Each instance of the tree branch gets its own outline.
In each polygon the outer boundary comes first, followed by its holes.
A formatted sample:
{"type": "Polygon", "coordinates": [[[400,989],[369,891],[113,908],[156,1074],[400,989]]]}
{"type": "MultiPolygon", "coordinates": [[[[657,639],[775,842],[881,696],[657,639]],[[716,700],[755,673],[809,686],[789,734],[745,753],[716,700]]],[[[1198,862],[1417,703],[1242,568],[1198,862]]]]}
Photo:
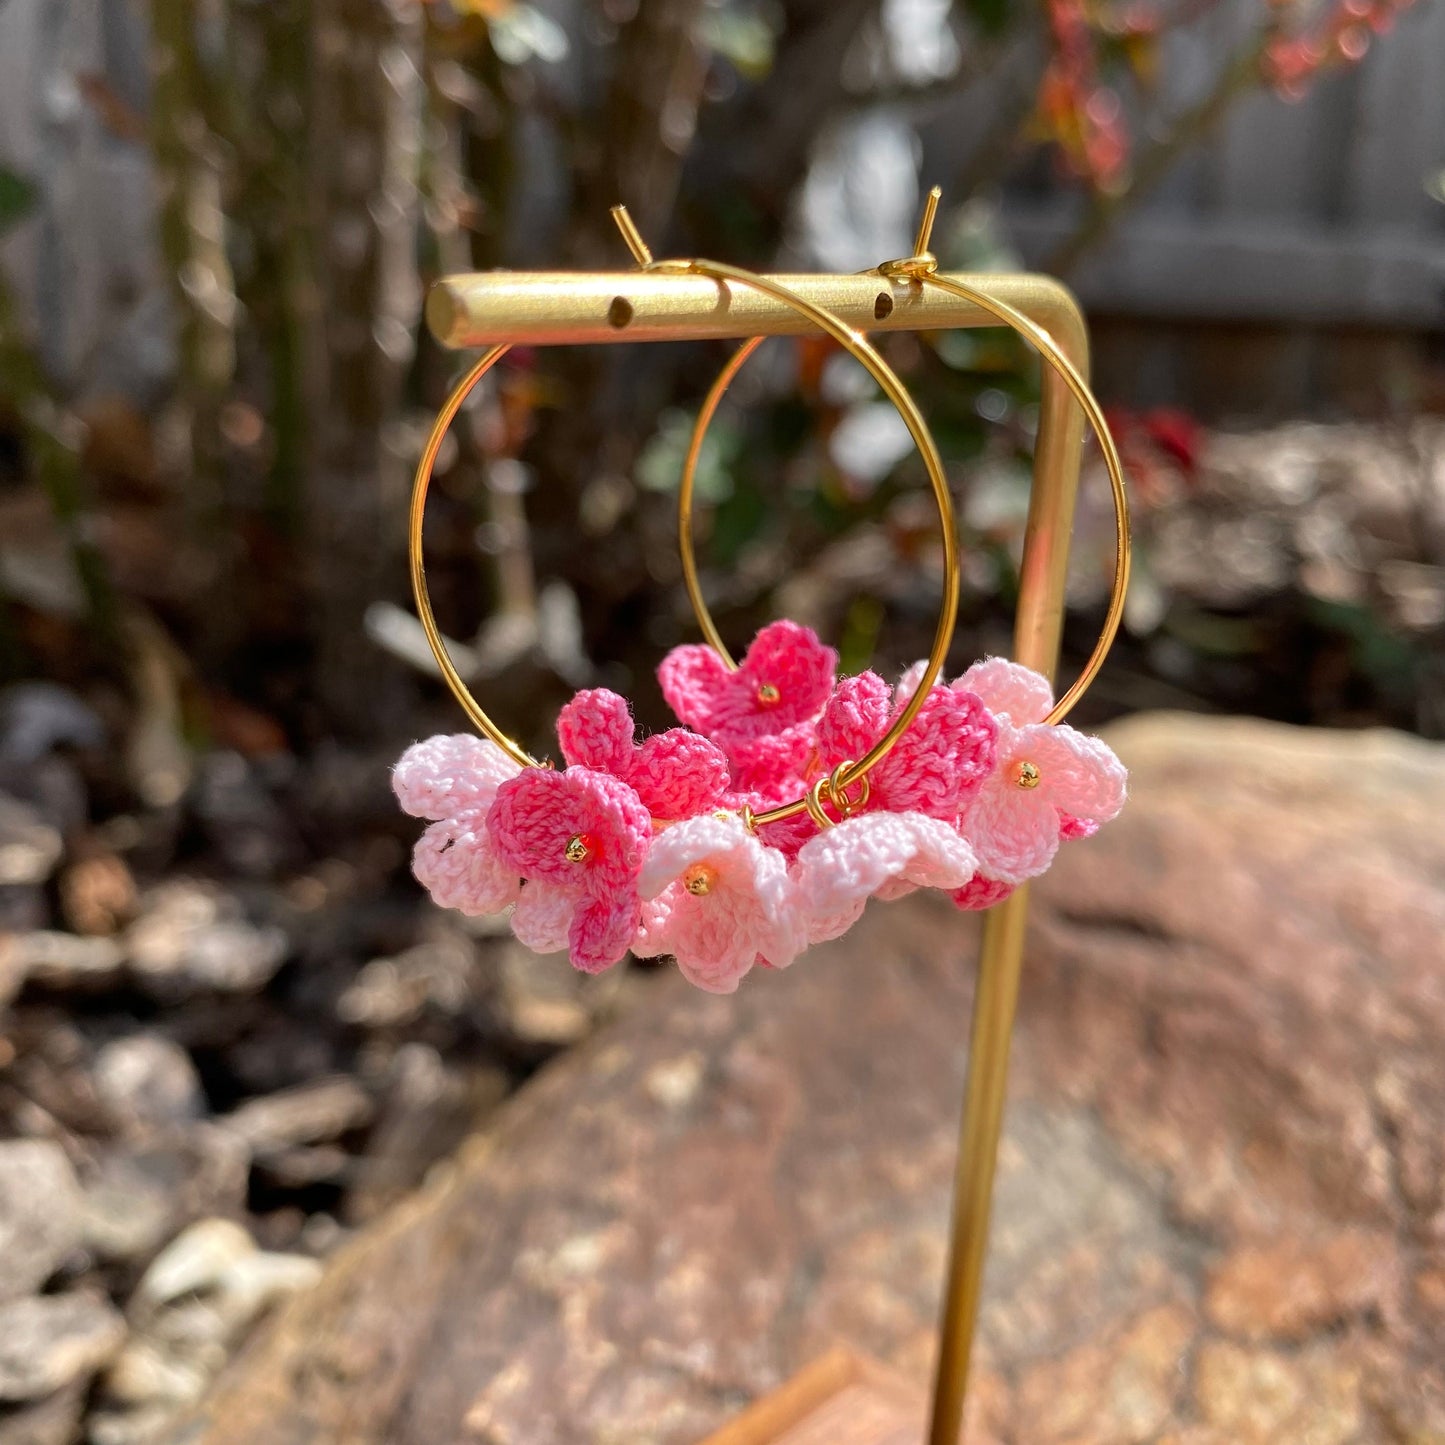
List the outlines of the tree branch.
{"type": "Polygon", "coordinates": [[[1117,193],[1096,193],[1079,227],[1046,260],[1042,269],[1057,276],[1068,276],[1080,262],[1107,235],[1127,208],[1152,191],[1188,149],[1212,131],[1240,96],[1259,83],[1261,65],[1271,31],[1262,27],[1223,68],[1212,89],[1196,106],[1183,114],[1168,135],[1153,144],[1138,158],[1128,185],[1117,193]]]}

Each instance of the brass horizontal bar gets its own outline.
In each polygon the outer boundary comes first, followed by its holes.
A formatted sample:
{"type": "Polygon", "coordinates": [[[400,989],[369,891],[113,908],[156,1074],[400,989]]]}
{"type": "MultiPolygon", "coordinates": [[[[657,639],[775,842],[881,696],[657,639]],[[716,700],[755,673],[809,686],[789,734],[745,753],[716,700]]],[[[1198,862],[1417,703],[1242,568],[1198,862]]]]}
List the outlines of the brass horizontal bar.
{"type": "MultiPolygon", "coordinates": [[[[426,305],[427,324],[441,345],[461,349],[497,344],[552,345],[804,334],[813,328],[806,318],[763,292],[694,275],[664,272],[498,272],[446,276],[432,287],[426,305]]],[[[827,309],[858,331],[939,330],[1000,324],[982,308],[939,289],[868,274],[831,275],[805,274],[768,277],[809,302],[827,309]]],[[[1017,308],[1051,333],[1073,360],[1086,353],[1077,303],[1062,283],[1038,274],[957,274],[955,278],[1017,308]]]]}

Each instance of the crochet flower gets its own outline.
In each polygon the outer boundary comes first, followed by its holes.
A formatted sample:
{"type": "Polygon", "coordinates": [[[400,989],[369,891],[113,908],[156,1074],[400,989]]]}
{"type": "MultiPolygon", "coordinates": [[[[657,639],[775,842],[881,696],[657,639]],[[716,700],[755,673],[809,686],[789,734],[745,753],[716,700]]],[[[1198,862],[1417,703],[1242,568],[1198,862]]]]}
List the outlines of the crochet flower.
{"type": "Polygon", "coordinates": [[[643,934],[636,947],[646,955],[674,954],[681,972],[697,986],[715,993],[731,993],[756,961],[778,968],[788,966],[806,940],[800,936],[794,889],[783,856],[748,833],[739,819],[724,813],[693,818],[665,829],[654,841],[637,885],[643,898],[657,901],[645,909],[643,934]]]}
{"type": "Polygon", "coordinates": [[[1016,885],[1043,872],[1052,861],[1064,832],[1078,837],[1116,816],[1126,797],[1127,772],[1107,744],[1064,725],[1045,725],[1042,721],[1052,706],[1052,691],[1046,679],[1028,668],[992,657],[971,667],[951,686],[978,695],[993,714],[998,727],[995,767],[962,815],[959,824],[977,853],[980,873],[1001,884],[1016,885]]]}
{"type": "Polygon", "coordinates": [[[761,628],[736,671],[731,671],[713,649],[702,644],[677,647],[662,661],[658,673],[664,695],[679,719],[720,745],[732,766],[734,786],[744,791],[779,792],[804,771],[813,746],[816,720],[831,693],[838,657],[811,629],[784,619],[761,628]]]}
{"type": "Polygon", "coordinates": [[[392,787],[404,811],[415,817],[438,820],[489,807],[498,786],[521,770],[494,742],[471,734],[436,736],[409,746],[393,769],[392,787]]]}
{"type": "Polygon", "coordinates": [[[719,747],[702,736],[682,728],[670,729],[636,744],[634,723],[627,700],[606,689],[582,690],[561,711],[556,729],[566,763],[608,773],[629,785],[656,819],[681,820],[718,806],[729,786],[728,761],[719,747]]]}
{"type": "Polygon", "coordinates": [[[1015,885],[1001,882],[978,873],[965,886],[950,893],[951,900],[959,908],[965,910],[986,910],[1002,902],[1015,891],[1015,885]]]}
{"type": "Polygon", "coordinates": [[[586,768],[576,767],[559,772],[546,768],[527,768],[499,788],[487,819],[487,832],[498,855],[526,880],[512,917],[513,931],[522,942],[540,953],[567,949],[575,968],[597,973],[622,959],[639,927],[641,908],[636,882],[652,836],[651,816],[634,791],[619,779],[586,768]]]}
{"type": "Polygon", "coordinates": [[[870,896],[897,897],[920,886],[959,890],[972,878],[978,865],[972,847],[950,824],[920,813],[868,812],[854,816],[819,834],[800,849],[794,872],[799,902],[810,942],[838,938],[858,919],[870,896]]]}
{"type": "MultiPolygon", "coordinates": [[[[870,771],[868,811],[920,812],[936,818],[953,820],[994,769],[997,726],[982,702],[970,692],[935,686],[897,743],[870,771]]],[[[840,682],[819,721],[817,736],[818,771],[830,773],[841,762],[861,758],[886,731],[910,698],[912,689],[898,697],[876,673],[866,672],[840,682]]]]}
{"type": "Polygon", "coordinates": [[[499,912],[518,898],[519,875],[495,850],[484,823],[498,788],[521,770],[496,744],[472,735],[435,736],[406,750],[393,772],[392,786],[405,812],[432,821],[413,848],[413,872],[438,905],[473,915],[499,912]]]}

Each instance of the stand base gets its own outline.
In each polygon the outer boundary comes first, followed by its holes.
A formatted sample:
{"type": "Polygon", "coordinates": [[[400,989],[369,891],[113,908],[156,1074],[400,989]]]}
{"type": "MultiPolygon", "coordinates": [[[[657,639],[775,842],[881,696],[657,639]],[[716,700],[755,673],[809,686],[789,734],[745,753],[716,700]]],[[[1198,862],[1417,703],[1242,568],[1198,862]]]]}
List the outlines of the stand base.
{"type": "Polygon", "coordinates": [[[925,1403],[916,1392],[879,1365],[840,1347],[821,1357],[699,1445],[920,1445],[924,1432],[925,1403]]]}

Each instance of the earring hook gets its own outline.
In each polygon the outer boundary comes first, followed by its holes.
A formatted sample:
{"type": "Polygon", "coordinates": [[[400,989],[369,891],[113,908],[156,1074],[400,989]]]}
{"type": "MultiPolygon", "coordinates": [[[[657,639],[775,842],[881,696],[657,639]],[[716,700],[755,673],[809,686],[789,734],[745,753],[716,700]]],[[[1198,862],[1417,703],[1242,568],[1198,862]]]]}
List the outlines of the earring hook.
{"type": "Polygon", "coordinates": [[[913,253],[907,257],[887,261],[874,268],[875,273],[885,278],[916,282],[935,273],[938,265],[936,258],[928,248],[941,197],[941,187],[934,185],[928,194],[923,213],[916,235],[913,253]]]}
{"type": "Polygon", "coordinates": [[[941,199],[941,186],[935,185],[929,191],[913,248],[913,257],[919,259],[930,254],[929,248],[932,231],[941,199]]]}
{"type": "Polygon", "coordinates": [[[655,260],[625,204],[620,203],[610,207],[610,212],[639,269],[648,272],[660,272],[672,274],[692,274],[696,271],[695,262],[688,260],[655,260]]]}
{"type": "Polygon", "coordinates": [[[645,269],[653,266],[653,256],[631,216],[626,205],[618,203],[610,208],[610,212],[623,238],[639,268],[645,269]]]}

